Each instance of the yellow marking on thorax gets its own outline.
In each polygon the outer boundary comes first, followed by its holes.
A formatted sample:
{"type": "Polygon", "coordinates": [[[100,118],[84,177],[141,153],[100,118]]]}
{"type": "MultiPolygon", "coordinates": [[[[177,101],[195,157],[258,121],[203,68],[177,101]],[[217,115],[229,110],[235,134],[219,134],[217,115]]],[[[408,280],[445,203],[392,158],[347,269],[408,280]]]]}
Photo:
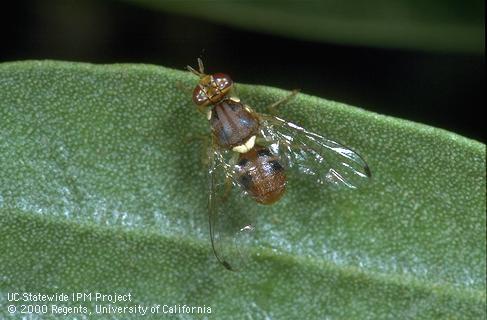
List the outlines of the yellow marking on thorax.
{"type": "Polygon", "coordinates": [[[254,135],[255,136],[251,136],[244,144],[234,147],[232,150],[239,153],[245,153],[249,151],[253,148],[255,144],[256,136],[254,135]]]}

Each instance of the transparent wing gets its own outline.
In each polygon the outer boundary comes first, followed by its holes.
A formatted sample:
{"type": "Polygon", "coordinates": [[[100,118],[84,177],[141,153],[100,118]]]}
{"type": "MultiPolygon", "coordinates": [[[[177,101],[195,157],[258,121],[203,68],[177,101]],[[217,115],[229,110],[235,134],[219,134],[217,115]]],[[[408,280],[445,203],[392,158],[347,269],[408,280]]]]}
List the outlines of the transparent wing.
{"type": "Polygon", "coordinates": [[[352,150],[336,142],[314,133],[310,132],[299,126],[280,118],[262,114],[258,114],[261,121],[261,134],[263,138],[271,144],[269,148],[274,153],[278,155],[286,168],[295,168],[300,172],[314,177],[315,181],[319,184],[329,184],[338,187],[356,188],[371,177],[371,175],[368,165],[360,155],[352,150]]]}
{"type": "Polygon", "coordinates": [[[233,157],[235,153],[230,151],[223,150],[214,144],[209,151],[209,158],[210,162],[208,174],[209,176],[209,204],[208,202],[210,235],[212,248],[216,257],[221,264],[226,268],[234,271],[242,268],[245,264],[248,257],[246,248],[248,248],[252,239],[255,224],[254,217],[255,203],[245,193],[238,182],[236,168],[233,157]]]}

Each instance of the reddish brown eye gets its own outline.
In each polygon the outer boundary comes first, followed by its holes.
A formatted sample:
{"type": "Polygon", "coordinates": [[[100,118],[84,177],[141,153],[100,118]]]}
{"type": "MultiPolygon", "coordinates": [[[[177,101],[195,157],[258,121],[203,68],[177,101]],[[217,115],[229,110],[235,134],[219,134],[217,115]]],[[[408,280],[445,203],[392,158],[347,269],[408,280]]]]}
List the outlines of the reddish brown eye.
{"type": "Polygon", "coordinates": [[[233,84],[233,82],[229,76],[225,74],[221,73],[212,74],[213,80],[221,91],[228,90],[233,84]]]}
{"type": "Polygon", "coordinates": [[[208,102],[208,98],[206,94],[203,89],[202,90],[200,86],[196,86],[193,92],[193,97],[192,95],[193,101],[194,103],[199,106],[203,105],[208,102]]]}

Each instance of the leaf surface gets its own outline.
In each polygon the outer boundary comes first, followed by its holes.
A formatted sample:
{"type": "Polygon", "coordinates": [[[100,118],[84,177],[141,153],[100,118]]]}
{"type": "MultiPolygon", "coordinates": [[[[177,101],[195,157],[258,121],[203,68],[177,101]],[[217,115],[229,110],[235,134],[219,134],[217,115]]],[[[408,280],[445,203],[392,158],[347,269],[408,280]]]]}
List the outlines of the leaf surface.
{"type": "MultiPolygon", "coordinates": [[[[211,307],[211,314],[179,314],[181,318],[252,319],[340,318],[349,319],[423,318],[427,319],[464,318],[477,319],[485,316],[486,261],[485,220],[485,145],[446,131],[365,111],[358,108],[302,94],[279,110],[282,117],[351,147],[366,159],[374,176],[368,185],[357,191],[320,189],[306,179],[292,181],[285,197],[273,206],[259,206],[258,228],[248,268],[238,273],[225,271],[210,252],[206,206],[206,169],[202,159],[204,139],[209,131],[205,118],[196,112],[189,95],[196,80],[190,73],[148,65],[98,65],[50,61],[28,61],[0,64],[0,301],[2,318],[7,316],[7,293],[17,292],[66,293],[76,292],[131,293],[133,301],[114,303],[118,306],[190,305],[211,307]]],[[[259,110],[286,95],[286,91],[260,86],[238,85],[239,98],[259,110]]],[[[65,305],[84,305],[93,313],[97,304],[106,306],[107,302],[69,300],[65,305]]],[[[140,314],[104,315],[121,319],[138,318],[140,314]]]]}

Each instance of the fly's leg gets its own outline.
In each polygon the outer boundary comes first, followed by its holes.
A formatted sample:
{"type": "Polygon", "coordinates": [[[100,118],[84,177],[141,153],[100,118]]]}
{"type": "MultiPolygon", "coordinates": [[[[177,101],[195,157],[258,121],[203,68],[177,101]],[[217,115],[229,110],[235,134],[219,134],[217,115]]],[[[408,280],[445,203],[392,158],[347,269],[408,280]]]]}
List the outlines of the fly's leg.
{"type": "Polygon", "coordinates": [[[296,97],[296,96],[299,92],[299,89],[295,89],[287,96],[267,106],[267,113],[274,115],[277,113],[277,108],[288,102],[296,97]]]}

